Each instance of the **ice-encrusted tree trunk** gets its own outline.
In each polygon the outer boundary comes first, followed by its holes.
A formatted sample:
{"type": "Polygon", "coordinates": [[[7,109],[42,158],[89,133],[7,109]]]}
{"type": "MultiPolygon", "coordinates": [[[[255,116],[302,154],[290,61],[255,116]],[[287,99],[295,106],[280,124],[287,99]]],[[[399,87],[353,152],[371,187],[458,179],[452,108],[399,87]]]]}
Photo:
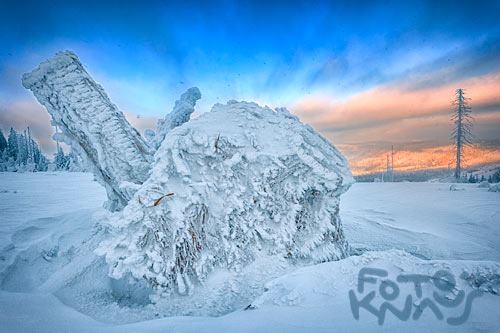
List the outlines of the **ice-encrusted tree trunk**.
{"type": "Polygon", "coordinates": [[[106,189],[108,197],[107,207],[111,210],[118,210],[124,207],[137,188],[141,184],[148,178],[151,166],[153,152],[140,135],[127,121],[124,116],[110,100],[100,85],[91,78],[74,53],[66,51],[59,53],[52,58],[42,63],[30,73],[23,75],[23,85],[31,90],[40,103],[45,106],[52,118],[53,124],[58,126],[62,132],[62,139],[89,162],[97,179],[106,189]]]}

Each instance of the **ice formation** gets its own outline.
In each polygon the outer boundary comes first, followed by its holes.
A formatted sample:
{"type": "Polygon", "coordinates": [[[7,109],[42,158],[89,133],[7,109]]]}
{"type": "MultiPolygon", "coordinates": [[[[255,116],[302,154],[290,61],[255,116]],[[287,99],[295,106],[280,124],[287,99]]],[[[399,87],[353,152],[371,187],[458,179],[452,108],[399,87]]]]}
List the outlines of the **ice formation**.
{"type": "Polygon", "coordinates": [[[170,113],[166,115],[164,119],[160,119],[158,123],[154,141],[154,149],[158,149],[168,132],[174,128],[181,125],[189,120],[191,115],[194,111],[195,106],[197,101],[201,98],[201,93],[197,87],[191,87],[186,92],[181,95],[180,99],[176,101],[173,109],[170,113]]]}
{"type": "Polygon", "coordinates": [[[120,209],[126,204],[133,194],[135,187],[147,179],[151,166],[153,152],[141,136],[127,121],[124,116],[110,100],[100,85],[96,83],[86,71],[74,53],[67,51],[59,53],[54,57],[40,64],[35,70],[23,76],[23,86],[32,91],[40,103],[45,106],[52,117],[53,124],[61,129],[64,140],[79,154],[89,161],[96,177],[107,190],[108,198],[108,207],[112,210],[120,209]]]}
{"type": "Polygon", "coordinates": [[[112,227],[113,235],[100,246],[99,253],[105,255],[113,277],[118,278],[130,273],[137,278],[146,278],[153,286],[180,293],[189,293],[197,282],[203,281],[211,271],[217,268],[238,269],[262,256],[280,254],[297,264],[341,259],[347,255],[347,246],[338,214],[340,196],[351,184],[352,178],[344,157],[327,141],[284,109],[275,110],[245,102],[230,102],[225,105],[216,104],[213,110],[169,132],[155,156],[156,162],[148,179],[123,211],[112,215],[108,222],[112,227]]]}
{"type": "Polygon", "coordinates": [[[172,113],[160,122],[156,135],[148,135],[150,147],[127,122],[122,114],[109,100],[100,86],[92,80],[74,54],[65,52],[42,64],[30,74],[24,76],[23,82],[47,108],[55,123],[61,127],[70,144],[75,147],[93,163],[94,172],[105,186],[117,212],[109,213],[105,219],[110,235],[96,251],[105,257],[111,276],[118,279],[131,276],[137,279],[145,279],[161,293],[191,294],[197,284],[204,281],[211,272],[219,268],[237,271],[262,257],[279,256],[295,265],[339,259],[347,256],[348,250],[338,212],[340,195],[348,189],[353,180],[345,158],[334,146],[282,107],[275,110],[252,103],[231,101],[224,105],[216,104],[213,109],[194,120],[188,121],[201,94],[197,88],[190,88],[176,103],[172,113]]]}

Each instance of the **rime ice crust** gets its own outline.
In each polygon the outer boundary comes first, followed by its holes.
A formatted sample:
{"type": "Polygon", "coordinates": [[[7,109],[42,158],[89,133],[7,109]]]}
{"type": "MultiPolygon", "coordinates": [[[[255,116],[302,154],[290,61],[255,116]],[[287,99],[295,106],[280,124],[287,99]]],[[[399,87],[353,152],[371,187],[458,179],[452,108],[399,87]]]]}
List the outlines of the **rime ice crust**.
{"type": "Polygon", "coordinates": [[[180,98],[176,102],[171,112],[165,116],[165,118],[158,121],[156,134],[153,141],[154,149],[158,149],[168,132],[188,121],[189,121],[190,117],[194,110],[196,103],[201,97],[201,93],[197,87],[192,87],[182,94],[180,98]]]}
{"type": "Polygon", "coordinates": [[[40,103],[45,106],[52,117],[53,123],[61,129],[64,140],[89,161],[98,180],[106,188],[109,200],[108,207],[112,210],[120,209],[125,205],[132,195],[135,189],[134,184],[140,184],[148,178],[152,160],[152,152],[140,135],[126,120],[122,112],[111,102],[101,86],[94,81],[86,71],[74,53],[68,51],[58,53],[52,58],[40,64],[35,70],[23,76],[23,86],[31,90],[40,103]]]}
{"type": "Polygon", "coordinates": [[[263,256],[280,255],[297,264],[335,260],[345,257],[348,251],[339,216],[339,196],[348,189],[353,180],[345,159],[338,150],[310,127],[301,123],[297,118],[284,109],[275,110],[252,103],[232,101],[225,105],[215,104],[213,110],[169,132],[155,155],[155,163],[150,177],[135,194],[123,211],[109,215],[111,237],[102,243],[97,252],[106,257],[112,277],[119,278],[129,273],[138,279],[145,278],[161,292],[192,293],[197,283],[203,281],[210,272],[218,268],[237,270],[263,256]]]}
{"type": "Polygon", "coordinates": [[[176,102],[172,112],[159,122],[156,135],[148,134],[149,146],[109,99],[101,87],[94,82],[73,53],[63,51],[23,77],[23,85],[31,90],[52,116],[53,122],[61,128],[65,140],[91,163],[95,175],[107,191],[111,212],[102,218],[108,225],[109,234],[96,251],[105,258],[113,278],[133,277],[146,280],[161,293],[189,294],[217,268],[239,272],[253,263],[265,262],[272,257],[294,264],[304,264],[339,259],[347,256],[348,250],[339,215],[339,197],[353,182],[346,160],[334,146],[283,108],[274,110],[252,103],[231,101],[224,105],[216,104],[212,110],[193,121],[188,121],[201,94],[197,88],[191,88],[176,102]]]}

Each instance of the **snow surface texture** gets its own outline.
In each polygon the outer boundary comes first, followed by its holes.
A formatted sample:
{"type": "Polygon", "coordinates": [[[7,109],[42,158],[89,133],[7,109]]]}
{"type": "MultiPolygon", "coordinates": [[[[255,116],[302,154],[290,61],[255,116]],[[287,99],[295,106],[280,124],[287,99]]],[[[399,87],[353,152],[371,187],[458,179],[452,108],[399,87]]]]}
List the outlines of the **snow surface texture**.
{"type": "Polygon", "coordinates": [[[500,197],[495,193],[488,192],[488,188],[480,188],[475,184],[460,184],[461,191],[449,191],[450,184],[436,183],[382,183],[371,186],[365,183],[358,183],[343,196],[341,202],[341,216],[346,236],[354,253],[360,253],[370,250],[378,250],[401,249],[422,259],[455,259],[500,261],[500,197]]]}
{"type": "MultiPolygon", "coordinates": [[[[472,184],[463,184],[464,191],[450,192],[447,184],[431,183],[357,183],[342,197],[340,213],[348,239],[362,255],[301,268],[286,264],[286,260],[277,256],[256,266],[248,265],[240,272],[221,271],[207,279],[201,298],[186,296],[164,299],[154,304],[148,302],[147,292],[139,287],[127,288],[119,281],[107,277],[107,267],[103,259],[92,252],[106,235],[103,227],[93,221],[107,212],[99,207],[106,195],[90,174],[55,172],[29,174],[0,173],[0,323],[2,332],[312,332],[423,332],[497,332],[500,324],[500,298],[498,294],[500,250],[500,207],[498,194],[472,184]],[[432,274],[441,269],[451,270],[457,279],[457,289],[470,293],[473,289],[484,290],[484,295],[473,301],[470,317],[462,326],[450,326],[443,320],[438,320],[428,308],[419,320],[401,321],[388,311],[385,324],[379,327],[375,316],[361,309],[359,322],[351,314],[348,291],[356,287],[359,270],[364,267],[386,268],[392,280],[400,272],[432,274]],[[232,311],[223,317],[206,317],[232,311]]],[[[446,317],[460,313],[463,306],[453,309],[444,309],[446,317]]],[[[432,297],[432,289],[423,289],[424,296],[432,297]]],[[[402,296],[409,292],[408,288],[400,291],[402,296]]],[[[401,309],[402,301],[395,305],[401,309]]]]}
{"type": "Polygon", "coordinates": [[[492,184],[489,189],[490,192],[500,192],[500,183],[496,183],[498,184],[492,184]]]}
{"type": "Polygon", "coordinates": [[[222,268],[238,271],[258,258],[280,254],[295,264],[337,260],[348,256],[348,246],[344,236],[339,216],[339,196],[347,190],[353,181],[345,159],[335,147],[284,109],[273,110],[253,103],[231,102],[225,105],[216,104],[211,111],[169,132],[155,156],[156,161],[150,177],[141,187],[123,211],[111,214],[107,222],[111,227],[112,237],[102,243],[97,252],[106,256],[112,278],[121,278],[130,273],[136,279],[145,278],[162,292],[174,291],[179,294],[191,294],[198,283],[204,281],[211,271],[222,268]]]}
{"type": "Polygon", "coordinates": [[[86,160],[90,162],[93,171],[100,183],[105,187],[108,194],[108,208],[112,210],[121,209],[128,201],[138,185],[147,179],[150,170],[152,158],[152,151],[137,131],[128,123],[123,114],[110,100],[100,85],[95,82],[86,71],[75,54],[67,51],[59,53],[52,58],[40,64],[35,70],[23,76],[23,86],[32,91],[40,103],[45,106],[52,117],[53,124],[58,126],[62,131],[61,138],[86,160]]]}

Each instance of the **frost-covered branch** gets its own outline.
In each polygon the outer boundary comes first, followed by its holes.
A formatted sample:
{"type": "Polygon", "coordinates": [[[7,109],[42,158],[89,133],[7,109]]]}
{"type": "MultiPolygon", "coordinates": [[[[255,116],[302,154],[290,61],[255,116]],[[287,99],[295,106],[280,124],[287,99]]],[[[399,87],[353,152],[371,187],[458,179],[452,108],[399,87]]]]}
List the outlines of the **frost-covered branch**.
{"type": "Polygon", "coordinates": [[[158,122],[156,133],[154,140],[154,148],[158,149],[165,137],[167,133],[171,131],[172,129],[181,125],[189,120],[191,115],[194,111],[195,106],[197,101],[201,98],[201,93],[197,87],[192,87],[182,94],[180,98],[176,101],[174,106],[171,112],[165,116],[165,119],[160,119],[158,122]]]}

